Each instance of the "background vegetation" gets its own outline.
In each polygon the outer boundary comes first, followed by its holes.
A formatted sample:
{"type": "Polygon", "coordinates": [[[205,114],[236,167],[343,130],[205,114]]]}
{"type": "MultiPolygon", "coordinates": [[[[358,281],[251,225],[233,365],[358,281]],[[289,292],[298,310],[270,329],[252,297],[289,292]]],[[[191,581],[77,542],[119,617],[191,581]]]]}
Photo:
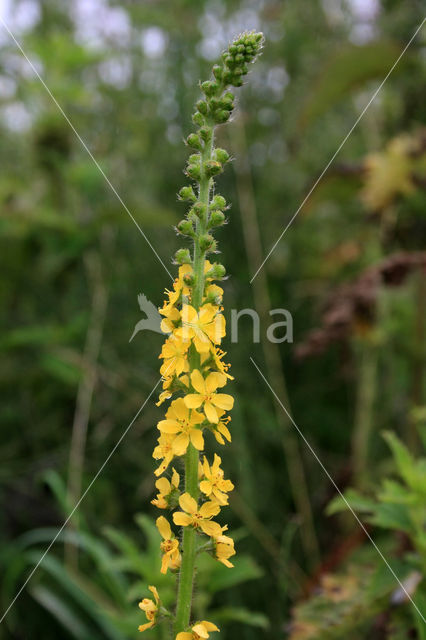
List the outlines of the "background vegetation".
{"type": "MultiPolygon", "coordinates": [[[[250,319],[241,319],[239,341],[225,344],[234,377],[233,443],[222,455],[237,489],[232,502],[232,528],[238,532],[239,559],[232,571],[208,561],[196,588],[196,606],[201,618],[207,608],[225,637],[314,639],[329,638],[426,638],[425,625],[333,487],[250,362],[252,355],[339,487],[348,491],[347,498],[421,610],[426,611],[426,470],[424,451],[426,416],[426,193],[426,88],[425,28],[421,31],[252,285],[249,280],[422,20],[421,1],[220,0],[167,2],[19,0],[4,5],[1,14],[109,179],[170,270],[170,257],[180,245],[172,229],[184,212],[176,197],[187,152],[181,140],[190,131],[192,106],[199,94],[197,86],[229,39],[245,28],[264,31],[266,50],[240,94],[238,116],[221,134],[221,142],[236,158],[220,181],[233,206],[219,242],[230,277],[224,286],[227,309],[257,308],[262,318],[261,344],[253,344],[250,319]],[[269,309],[285,307],[294,315],[294,344],[272,345],[265,340],[269,309]]],[[[0,300],[3,324],[1,335],[0,536],[1,611],[4,611],[157,382],[162,336],[144,331],[128,342],[141,313],[136,298],[141,291],[158,306],[169,277],[10,37],[0,23],[0,238],[0,300]]],[[[86,640],[134,638],[141,617],[136,604],[153,582],[172,600],[173,578],[159,577],[158,537],[152,523],[152,450],[160,411],[150,399],[44,561],[0,626],[0,638],[75,638],[86,640]]],[[[160,627],[150,637],[166,637],[160,627]]]]}

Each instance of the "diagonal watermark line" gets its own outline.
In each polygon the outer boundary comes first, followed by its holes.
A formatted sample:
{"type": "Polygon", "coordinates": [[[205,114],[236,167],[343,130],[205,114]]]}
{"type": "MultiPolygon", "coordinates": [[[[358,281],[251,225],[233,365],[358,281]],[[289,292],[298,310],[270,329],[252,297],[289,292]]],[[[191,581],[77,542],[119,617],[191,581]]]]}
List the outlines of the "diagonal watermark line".
{"type": "Polygon", "coordinates": [[[254,281],[260,271],[268,260],[275,249],[311,195],[350,136],[363,117],[370,106],[375,99],[394,70],[417,35],[425,23],[426,18],[424,18],[388,72],[385,77],[372,96],[341,143],[324,168],[310,189],[300,205],[276,241],[251,279],[250,284],[254,281]]]}
{"type": "Polygon", "coordinates": [[[0,624],[1,624],[29,582],[60,535],[88,493],[121,443],[136,420],[148,402],[161,381],[163,378],[162,376],[157,382],[129,424],[126,428],[101,466],[78,501],[75,505],[57,533],[48,546],[35,566],[32,570],[27,578],[0,619],[0,624]]]}
{"type": "Polygon", "coordinates": [[[252,357],[250,357],[250,360],[269,389],[297,431],[299,435],[307,446],[338,493],[375,549],[393,576],[404,593],[424,622],[426,623],[426,619],[408,592],[385,557],[382,552],[373,539],[360,519],[347,500],[326,468],[305,436],[283,404],[274,390],[252,357]]]}
{"type": "Polygon", "coordinates": [[[141,234],[165,270],[172,280],[174,279],[172,275],[154,247],[125,203],[95,157],[55,97],[38,71],[30,59],[27,55],[19,42],[9,28],[4,20],[0,15],[0,20],[3,26],[18,48],[36,76],[58,109],[89,156],[118,200],[141,234]]]}

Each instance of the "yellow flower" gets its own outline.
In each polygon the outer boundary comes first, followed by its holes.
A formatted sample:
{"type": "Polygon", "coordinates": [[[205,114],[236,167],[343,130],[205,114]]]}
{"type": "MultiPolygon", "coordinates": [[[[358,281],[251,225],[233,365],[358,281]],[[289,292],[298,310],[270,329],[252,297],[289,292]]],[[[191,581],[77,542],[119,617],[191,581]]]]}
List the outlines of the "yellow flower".
{"type": "Polygon", "coordinates": [[[160,310],[160,313],[165,316],[161,322],[160,326],[163,333],[170,333],[174,331],[181,317],[180,313],[178,309],[172,305],[168,305],[167,307],[160,310]]]}
{"type": "Polygon", "coordinates": [[[222,338],[225,334],[225,320],[223,315],[218,313],[218,308],[211,304],[206,304],[200,309],[199,313],[190,305],[183,305],[181,313],[182,326],[176,330],[176,335],[187,340],[193,340],[196,350],[200,353],[208,352],[213,347],[212,343],[216,344],[220,344],[222,338]]]}
{"type": "Polygon", "coordinates": [[[229,442],[231,442],[231,435],[229,430],[227,426],[231,420],[230,415],[222,420],[221,418],[225,413],[225,411],[219,410],[217,413],[219,418],[219,422],[214,425],[213,433],[216,439],[219,444],[224,445],[225,443],[225,438],[229,442]]]}
{"type": "Polygon", "coordinates": [[[201,621],[196,624],[192,627],[190,632],[181,632],[176,635],[176,640],[194,640],[205,639],[209,637],[209,632],[214,631],[220,631],[218,627],[212,623],[207,621],[201,621]]]}
{"type": "Polygon", "coordinates": [[[156,498],[151,501],[151,503],[160,509],[166,509],[169,505],[168,499],[173,491],[178,489],[180,480],[179,474],[173,468],[171,481],[164,477],[159,478],[156,482],[155,485],[159,492],[156,498]]]}
{"type": "Polygon", "coordinates": [[[171,335],[166,341],[163,346],[162,351],[159,357],[164,359],[164,362],[160,369],[160,374],[170,376],[174,374],[178,376],[183,372],[189,370],[189,365],[187,357],[187,353],[190,342],[189,341],[185,341],[173,335],[171,335]]]}
{"type": "Polygon", "coordinates": [[[154,459],[162,459],[162,462],[158,468],[153,472],[158,476],[162,474],[167,468],[174,456],[172,445],[175,438],[174,434],[162,433],[158,439],[158,444],[155,448],[152,455],[154,459]]]}
{"type": "Polygon", "coordinates": [[[174,569],[178,569],[181,563],[181,558],[179,550],[179,542],[173,535],[169,522],[161,515],[156,521],[156,525],[160,533],[163,538],[163,542],[161,543],[160,548],[163,554],[161,568],[161,573],[166,574],[168,568],[174,569]]]}
{"type": "Polygon", "coordinates": [[[197,409],[202,405],[207,419],[212,423],[218,423],[219,417],[216,408],[227,410],[232,409],[234,401],[231,395],[214,393],[218,387],[224,386],[226,379],[224,375],[216,372],[210,373],[205,380],[199,370],[194,370],[191,375],[191,381],[193,388],[199,393],[193,394],[189,394],[184,397],[184,402],[188,408],[197,409]]]}
{"type": "Polygon", "coordinates": [[[235,379],[228,372],[229,367],[230,369],[230,364],[225,363],[221,360],[227,353],[218,348],[215,348],[212,353],[213,359],[218,370],[222,373],[228,378],[232,380],[235,379]]]}
{"type": "Polygon", "coordinates": [[[154,586],[149,586],[149,590],[153,593],[155,602],[151,599],[145,598],[139,603],[139,607],[144,611],[148,622],[144,624],[139,626],[138,630],[142,632],[149,628],[153,627],[156,623],[156,619],[160,602],[159,596],[157,590],[154,586]]]}
{"type": "Polygon", "coordinates": [[[172,396],[172,394],[170,391],[166,390],[162,392],[161,392],[159,396],[158,403],[157,401],[156,406],[160,406],[164,402],[172,396]]]}
{"type": "Polygon", "coordinates": [[[202,432],[197,426],[204,421],[204,415],[194,410],[189,409],[182,398],[178,398],[177,400],[173,401],[166,414],[167,419],[159,422],[158,427],[161,432],[167,434],[171,434],[175,437],[172,443],[172,449],[174,454],[179,456],[185,453],[190,441],[196,449],[203,450],[204,446],[204,440],[202,432]]]}
{"type": "MultiPolygon", "coordinates": [[[[234,542],[232,538],[228,536],[224,535],[219,535],[215,540],[215,555],[216,559],[227,567],[231,569],[234,565],[229,561],[229,557],[235,556],[234,542]]],[[[222,529],[225,530],[226,526],[222,529]]]]}
{"type": "Polygon", "coordinates": [[[224,480],[224,472],[220,467],[221,459],[216,453],[214,456],[214,461],[211,468],[205,456],[204,458],[203,465],[204,480],[201,481],[200,486],[201,491],[211,499],[215,499],[221,505],[228,505],[228,497],[225,493],[232,491],[234,487],[233,483],[229,480],[224,480]]]}
{"type": "Polygon", "coordinates": [[[211,518],[219,513],[220,509],[219,505],[215,502],[210,501],[205,503],[199,508],[197,503],[193,497],[188,493],[183,493],[178,500],[183,512],[174,512],[173,517],[174,523],[180,526],[192,526],[195,528],[200,528],[206,535],[214,537],[220,536],[222,532],[222,528],[218,523],[211,521],[211,518]]]}

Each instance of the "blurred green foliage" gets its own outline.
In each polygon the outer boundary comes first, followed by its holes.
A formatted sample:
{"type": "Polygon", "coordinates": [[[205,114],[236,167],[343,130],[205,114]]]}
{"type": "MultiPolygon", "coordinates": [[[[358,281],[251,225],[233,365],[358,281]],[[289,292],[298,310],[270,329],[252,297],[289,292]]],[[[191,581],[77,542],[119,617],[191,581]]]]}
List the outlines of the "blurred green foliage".
{"type": "MultiPolygon", "coordinates": [[[[239,95],[238,117],[218,139],[236,157],[235,168],[220,178],[222,191],[233,205],[219,243],[230,278],[224,285],[227,310],[254,307],[250,278],[258,267],[241,231],[248,218],[241,197],[251,193],[265,256],[422,20],[422,2],[365,2],[210,0],[161,3],[100,1],[17,0],[3,15],[65,113],[170,271],[170,259],[179,245],[172,228],[183,215],[176,198],[187,153],[182,141],[191,129],[190,118],[199,83],[229,39],[244,28],[262,29],[267,40],[263,57],[239,95]]],[[[140,314],[136,295],[142,292],[158,306],[170,278],[8,34],[0,24],[0,303],[3,329],[0,336],[1,429],[0,434],[0,543],[1,607],[3,612],[73,505],[60,492],[68,478],[71,436],[82,414],[88,419],[81,490],[87,487],[158,380],[160,335],[143,333],[128,342],[140,314]],[[81,397],[93,385],[89,404],[81,397]]],[[[425,143],[426,69],[423,28],[265,266],[272,308],[286,308],[293,314],[296,345],[316,326],[325,300],[389,256],[424,252],[426,242],[425,143]],[[375,208],[364,194],[374,170],[400,136],[408,136],[417,150],[408,190],[384,182],[390,199],[375,208]]],[[[225,344],[234,377],[233,444],[221,454],[237,489],[230,528],[244,531],[238,543],[239,566],[234,572],[209,564],[196,589],[197,611],[214,613],[224,637],[288,637],[294,603],[304,600],[326,572],[345,572],[345,548],[359,525],[342,517],[332,529],[324,510],[335,491],[306,448],[302,451],[321,554],[319,567],[305,552],[300,537],[305,524],[294,507],[272,396],[248,361],[250,354],[264,367],[261,345],[253,345],[250,323],[241,320],[238,344],[225,344]]],[[[296,361],[292,344],[280,344],[280,356],[296,421],[339,486],[353,486],[354,468],[365,462],[357,490],[368,491],[393,470],[380,431],[395,431],[415,459],[421,450],[417,429],[425,408],[425,277],[419,266],[391,290],[379,285],[372,318],[358,318],[317,356],[296,361]]],[[[141,619],[137,605],[159,564],[152,525],[152,452],[160,411],[151,398],[80,505],[73,529],[66,529],[0,626],[0,638],[132,638],[141,619]],[[79,547],[77,568],[64,559],[63,546],[79,547]]],[[[388,639],[420,634],[404,602],[398,609],[398,630],[380,630],[388,639]]],[[[408,540],[402,526],[396,532],[371,530],[396,563],[395,536],[408,540]]],[[[372,616],[387,615],[392,588],[387,576],[372,616]]],[[[373,576],[381,563],[373,552],[366,561],[373,576]]],[[[171,597],[172,581],[164,579],[165,598],[171,597]]],[[[358,580],[363,593],[369,572],[358,580]]],[[[358,540],[362,556],[367,547],[358,540]]]]}

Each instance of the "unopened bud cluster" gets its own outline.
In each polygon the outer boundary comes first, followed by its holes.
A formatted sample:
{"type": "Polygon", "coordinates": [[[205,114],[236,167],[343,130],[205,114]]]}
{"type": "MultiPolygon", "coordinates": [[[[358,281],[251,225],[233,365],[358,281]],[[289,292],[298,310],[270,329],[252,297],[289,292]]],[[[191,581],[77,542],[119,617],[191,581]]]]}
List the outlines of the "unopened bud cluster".
{"type": "MultiPolygon", "coordinates": [[[[227,203],[222,196],[216,195],[210,200],[203,198],[203,185],[210,195],[212,188],[212,179],[222,173],[225,165],[230,159],[228,152],[221,148],[214,148],[214,126],[228,121],[235,106],[235,95],[228,89],[233,86],[238,87],[242,85],[244,75],[248,74],[248,66],[260,52],[263,44],[263,34],[251,32],[240,35],[222,55],[222,64],[218,64],[213,67],[213,79],[201,83],[200,87],[204,95],[204,99],[199,100],[196,105],[196,111],[193,115],[193,121],[198,127],[197,131],[189,134],[185,142],[194,152],[189,156],[185,173],[197,186],[196,190],[190,185],[182,187],[178,195],[180,200],[190,203],[190,207],[185,218],[178,223],[177,230],[180,234],[194,240],[203,256],[217,251],[217,243],[209,231],[226,224],[227,203]]],[[[225,271],[221,264],[217,266],[211,277],[219,279],[225,275],[225,271]]],[[[188,256],[179,249],[175,258],[179,264],[186,264],[188,256]]]]}

